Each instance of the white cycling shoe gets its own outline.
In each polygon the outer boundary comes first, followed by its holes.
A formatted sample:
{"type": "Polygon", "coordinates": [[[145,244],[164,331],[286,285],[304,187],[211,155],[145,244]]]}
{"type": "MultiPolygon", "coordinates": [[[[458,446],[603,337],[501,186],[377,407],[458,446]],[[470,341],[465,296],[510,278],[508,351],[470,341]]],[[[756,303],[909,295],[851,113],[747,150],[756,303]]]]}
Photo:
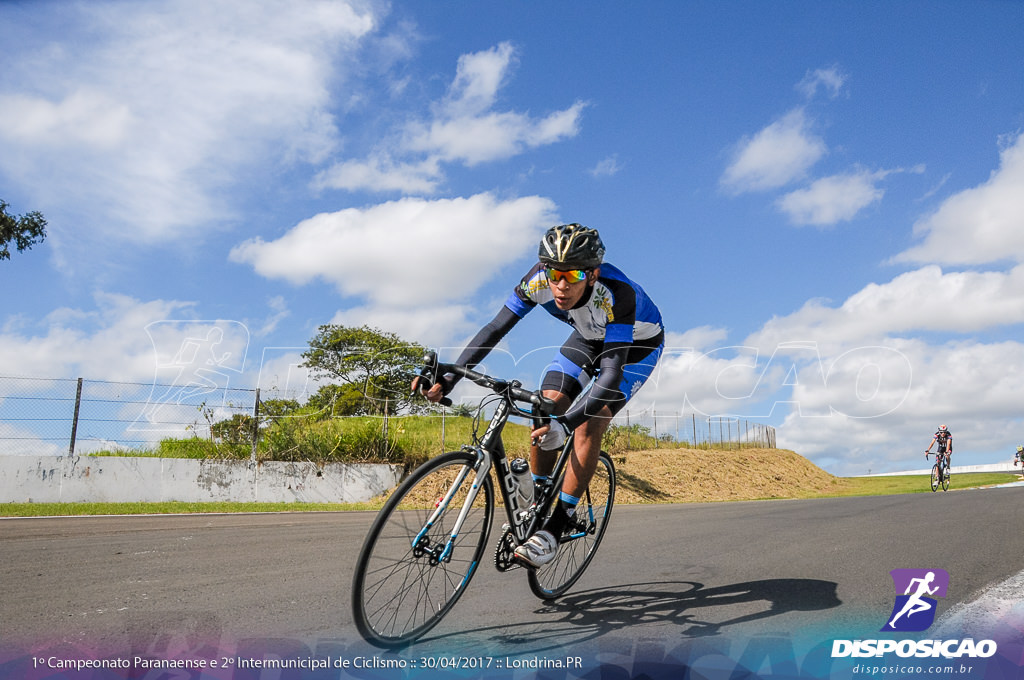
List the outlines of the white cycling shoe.
{"type": "Polygon", "coordinates": [[[515,557],[529,566],[537,568],[549,563],[557,555],[558,543],[553,534],[545,530],[540,530],[532,536],[523,544],[516,548],[514,552],[515,557]]]}

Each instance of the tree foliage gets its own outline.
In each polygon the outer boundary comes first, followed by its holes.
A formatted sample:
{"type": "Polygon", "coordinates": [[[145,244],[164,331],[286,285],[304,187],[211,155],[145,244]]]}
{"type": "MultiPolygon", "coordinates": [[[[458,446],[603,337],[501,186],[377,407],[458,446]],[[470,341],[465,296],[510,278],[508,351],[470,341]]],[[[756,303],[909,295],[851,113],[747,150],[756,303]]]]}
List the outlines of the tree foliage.
{"type": "Polygon", "coordinates": [[[315,337],[309,341],[310,349],[303,353],[304,365],[311,369],[315,378],[328,380],[341,385],[341,389],[322,388],[315,397],[319,406],[325,408],[330,405],[329,413],[333,415],[375,415],[392,414],[407,410],[414,411],[419,407],[410,400],[409,389],[410,381],[425,352],[425,347],[404,340],[395,334],[364,326],[357,328],[333,324],[320,326],[315,337]]]}
{"type": "Polygon", "coordinates": [[[18,252],[22,252],[45,239],[45,229],[47,222],[41,213],[33,211],[21,216],[10,215],[7,211],[8,205],[5,201],[0,200],[0,260],[10,259],[10,254],[9,244],[13,241],[18,252]]]}
{"type": "Polygon", "coordinates": [[[214,440],[230,444],[240,444],[252,442],[253,432],[253,421],[251,415],[235,413],[230,419],[220,421],[211,425],[211,436],[214,440]]]}

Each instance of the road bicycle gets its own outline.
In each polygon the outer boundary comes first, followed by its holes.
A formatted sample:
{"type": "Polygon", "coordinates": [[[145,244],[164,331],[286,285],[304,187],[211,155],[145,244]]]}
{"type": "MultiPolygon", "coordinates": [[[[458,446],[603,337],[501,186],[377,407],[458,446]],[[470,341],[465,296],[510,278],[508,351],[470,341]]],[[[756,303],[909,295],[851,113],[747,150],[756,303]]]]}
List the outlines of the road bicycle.
{"type": "MultiPolygon", "coordinates": [[[[949,453],[945,452],[935,452],[936,460],[931,471],[930,485],[933,492],[937,491],[940,484],[945,492],[949,489],[950,479],[951,474],[950,465],[949,453]],[[944,462],[944,466],[939,464],[944,462]]],[[[930,453],[926,451],[926,458],[930,453]]]]}
{"type": "Polygon", "coordinates": [[[538,530],[555,505],[573,447],[574,435],[553,412],[555,405],[538,391],[523,390],[520,382],[502,380],[456,365],[438,363],[435,353],[426,354],[419,376],[427,388],[439,375],[454,373],[490,390],[480,401],[473,423],[472,443],[440,455],[419,466],[398,486],[374,519],[357,559],[352,585],[353,620],[361,635],[372,644],[385,648],[405,646],[428,632],[448,614],[464,592],[482,562],[496,505],[494,477],[507,518],[492,557],[499,573],[524,568],[533,594],[548,601],[563,595],[578,580],[592,560],[606,531],[615,498],[616,472],[610,456],[601,450],[595,473],[563,535],[555,559],[539,568],[525,567],[514,559],[514,550],[538,530]],[[501,434],[506,423],[513,416],[566,429],[566,438],[548,484],[536,486],[531,501],[528,491],[533,482],[528,469],[517,474],[506,456],[501,434]],[[481,436],[486,408],[492,406],[494,412],[481,436]]]}

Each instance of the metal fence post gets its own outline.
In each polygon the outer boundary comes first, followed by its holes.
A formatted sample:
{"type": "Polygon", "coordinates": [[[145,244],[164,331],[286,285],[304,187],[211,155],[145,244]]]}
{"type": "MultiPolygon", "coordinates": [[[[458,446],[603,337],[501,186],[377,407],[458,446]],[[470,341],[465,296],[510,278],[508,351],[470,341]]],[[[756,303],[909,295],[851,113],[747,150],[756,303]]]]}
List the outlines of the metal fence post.
{"type": "Polygon", "coordinates": [[[257,457],[257,450],[259,435],[259,415],[260,393],[260,388],[256,387],[252,419],[253,420],[252,429],[251,460],[251,464],[255,464],[257,457]]]}
{"type": "Polygon", "coordinates": [[[81,399],[83,383],[83,379],[80,377],[77,381],[77,389],[75,401],[70,441],[69,450],[69,456],[73,457],[76,443],[78,423],[79,419],[81,399]]]}

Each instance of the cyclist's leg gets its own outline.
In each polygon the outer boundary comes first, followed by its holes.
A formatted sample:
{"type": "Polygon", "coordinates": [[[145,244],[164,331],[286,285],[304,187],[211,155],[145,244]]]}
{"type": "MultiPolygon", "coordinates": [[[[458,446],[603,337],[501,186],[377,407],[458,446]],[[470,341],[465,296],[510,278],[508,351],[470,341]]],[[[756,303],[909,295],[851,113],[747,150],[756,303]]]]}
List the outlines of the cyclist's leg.
{"type": "MultiPolygon", "coordinates": [[[[663,349],[663,345],[656,348],[635,347],[630,349],[618,389],[619,396],[606,402],[598,412],[578,427],[575,433],[575,451],[566,474],[562,491],[577,498],[585,490],[596,468],[603,436],[609,427],[614,416],[621,411],[630,399],[651,376],[663,349]]],[[[598,365],[598,357],[594,357],[590,364],[598,365]]]]}
{"type": "MultiPolygon", "coordinates": [[[[572,403],[583,391],[585,384],[591,379],[584,367],[590,365],[596,356],[595,348],[574,331],[565,342],[547,367],[541,386],[542,394],[556,403],[555,414],[559,415],[564,414],[572,403]]],[[[543,450],[534,444],[531,448],[531,468],[535,474],[543,476],[550,475],[556,461],[559,450],[543,450]]]]}
{"type": "MultiPolygon", "coordinates": [[[[553,521],[556,537],[565,519],[557,513],[558,507],[567,510],[570,518],[575,503],[586,490],[597,468],[603,436],[609,427],[612,419],[652,374],[662,350],[660,346],[656,348],[632,348],[627,357],[628,363],[623,368],[623,375],[618,388],[618,397],[606,402],[596,414],[588,419],[576,429],[574,447],[563,481],[559,504],[549,521],[553,521]]],[[[596,365],[598,357],[591,353],[588,365],[596,365]]],[[[546,385],[551,377],[545,379],[546,385]]],[[[590,344],[590,349],[596,349],[590,344]]]]}
{"type": "MultiPolygon", "coordinates": [[[[518,557],[532,566],[539,566],[552,560],[563,531],[570,524],[577,505],[597,469],[602,438],[613,417],[652,374],[663,346],[655,348],[635,347],[630,350],[616,398],[606,402],[596,414],[588,419],[576,429],[574,446],[556,505],[539,532],[516,551],[518,557]]],[[[599,348],[573,333],[562,348],[549,370],[542,386],[546,394],[553,392],[561,397],[574,389],[573,385],[580,385],[580,375],[584,374],[582,366],[592,366],[597,364],[599,348]]],[[[551,469],[539,467],[545,463],[544,455],[540,453],[537,470],[551,469]]]]}
{"type": "Polygon", "coordinates": [[[632,348],[619,387],[619,398],[605,403],[594,417],[590,418],[576,430],[573,455],[565,472],[559,502],[545,523],[542,537],[540,532],[517,551],[517,557],[538,569],[530,571],[530,584],[535,594],[545,599],[557,597],[573,584],[589,563],[605,532],[615,493],[615,473],[610,459],[600,451],[602,436],[609,426],[612,418],[651,375],[661,352],[661,348],[632,348]],[[553,537],[565,542],[560,550],[553,537]]]}

